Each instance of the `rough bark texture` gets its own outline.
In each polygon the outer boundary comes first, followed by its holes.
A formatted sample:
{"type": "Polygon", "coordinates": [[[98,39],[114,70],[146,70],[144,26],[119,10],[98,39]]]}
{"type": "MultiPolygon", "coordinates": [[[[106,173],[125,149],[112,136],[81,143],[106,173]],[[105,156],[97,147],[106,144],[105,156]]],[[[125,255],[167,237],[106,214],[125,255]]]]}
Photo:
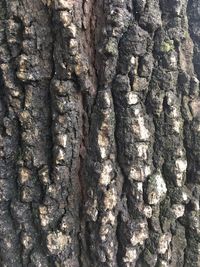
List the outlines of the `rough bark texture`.
{"type": "Polygon", "coordinates": [[[200,89],[200,4],[199,0],[0,0],[0,266],[5,267],[141,267],[200,267],[199,195],[200,191],[200,89]]]}

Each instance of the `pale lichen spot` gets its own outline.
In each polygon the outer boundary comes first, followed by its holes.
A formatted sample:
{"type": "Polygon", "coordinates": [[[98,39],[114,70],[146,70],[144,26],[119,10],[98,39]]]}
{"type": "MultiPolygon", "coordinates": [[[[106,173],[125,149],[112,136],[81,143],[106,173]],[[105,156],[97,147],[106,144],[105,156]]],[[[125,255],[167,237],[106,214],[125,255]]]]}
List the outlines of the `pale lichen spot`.
{"type": "Polygon", "coordinates": [[[136,260],[137,258],[137,253],[136,249],[132,248],[128,248],[127,246],[126,250],[125,255],[123,258],[123,262],[128,263],[130,263],[136,260]]]}
{"type": "Polygon", "coordinates": [[[179,172],[185,172],[187,168],[187,160],[183,159],[177,159],[176,162],[176,167],[179,172]]]}
{"type": "Polygon", "coordinates": [[[26,101],[24,103],[24,107],[28,109],[32,106],[33,97],[33,93],[32,90],[27,90],[26,93],[26,97],[24,101],[26,101]]]}
{"type": "Polygon", "coordinates": [[[21,240],[22,241],[22,245],[23,245],[25,249],[30,249],[31,248],[33,244],[33,240],[31,236],[26,233],[22,233],[21,240]]]}
{"type": "Polygon", "coordinates": [[[55,8],[58,9],[66,9],[71,10],[73,8],[74,2],[76,0],[54,0],[55,2],[55,8]]]}
{"type": "Polygon", "coordinates": [[[136,63],[136,59],[133,55],[130,60],[130,63],[133,65],[137,64],[136,63]]]}
{"type": "Polygon", "coordinates": [[[57,152],[56,159],[55,161],[57,165],[62,164],[64,162],[65,158],[65,154],[63,149],[59,148],[57,152]]]}
{"type": "Polygon", "coordinates": [[[40,169],[38,173],[40,178],[42,182],[46,185],[50,183],[49,174],[49,170],[47,165],[44,166],[40,169]]]}
{"type": "Polygon", "coordinates": [[[185,206],[181,204],[175,204],[173,205],[172,206],[172,211],[176,218],[179,218],[183,216],[185,211],[185,206]]]}
{"type": "Polygon", "coordinates": [[[105,192],[104,199],[104,203],[105,209],[111,210],[116,206],[117,202],[117,193],[115,189],[113,188],[109,189],[109,190],[105,192]]]}
{"type": "Polygon", "coordinates": [[[169,267],[169,265],[167,261],[163,260],[161,260],[160,263],[159,267],[169,267]]]}
{"type": "Polygon", "coordinates": [[[150,137],[150,133],[145,124],[144,117],[140,116],[138,116],[136,123],[133,124],[132,127],[134,134],[136,134],[139,139],[141,140],[148,141],[150,137]]]}
{"type": "Polygon", "coordinates": [[[136,57],[132,56],[130,60],[130,62],[132,66],[131,66],[133,70],[133,71],[137,78],[138,73],[136,72],[138,72],[138,68],[139,62],[138,61],[138,57],[136,57]]]}
{"type": "Polygon", "coordinates": [[[146,160],[147,160],[148,156],[149,146],[148,144],[141,142],[143,143],[137,143],[137,148],[136,146],[137,150],[137,155],[138,157],[143,159],[146,160]]]}
{"type": "Polygon", "coordinates": [[[25,167],[21,167],[19,170],[19,180],[21,184],[23,184],[29,181],[31,177],[31,175],[30,170],[25,167]]]}
{"type": "Polygon", "coordinates": [[[100,233],[100,237],[103,242],[107,241],[106,240],[106,235],[102,235],[101,231],[100,233]]]}
{"type": "Polygon", "coordinates": [[[112,105],[112,101],[111,92],[109,91],[104,91],[103,96],[103,101],[105,102],[106,108],[107,109],[109,110],[109,114],[110,114],[110,110],[108,109],[110,109],[112,105]]]}
{"type": "Polygon", "coordinates": [[[8,249],[10,249],[12,246],[12,240],[7,238],[5,240],[5,244],[8,249]]]}
{"type": "Polygon", "coordinates": [[[60,134],[56,136],[56,140],[57,144],[63,147],[64,148],[66,148],[67,144],[67,138],[68,140],[67,134],[60,134]]]}
{"type": "Polygon", "coordinates": [[[65,234],[64,235],[61,231],[58,231],[50,233],[47,236],[47,246],[50,252],[54,255],[54,254],[56,255],[64,250],[71,242],[71,237],[65,234]]]}
{"type": "Polygon", "coordinates": [[[142,182],[138,182],[137,185],[137,190],[141,192],[143,192],[143,183],[142,182]]]}
{"type": "Polygon", "coordinates": [[[76,39],[72,38],[71,40],[70,38],[69,44],[69,48],[72,50],[74,50],[74,48],[77,53],[78,49],[78,41],[76,39]]]}
{"type": "Polygon", "coordinates": [[[140,181],[144,181],[147,176],[151,174],[151,167],[146,165],[145,166],[141,167],[143,166],[132,166],[130,169],[129,175],[128,178],[130,180],[140,181]]]}
{"type": "Polygon", "coordinates": [[[180,133],[183,126],[183,121],[179,118],[174,120],[173,121],[173,128],[175,132],[180,133]]]}
{"type": "Polygon", "coordinates": [[[186,201],[188,200],[188,196],[186,192],[182,192],[182,197],[183,201],[187,202],[186,201]]]}
{"type": "Polygon", "coordinates": [[[189,103],[190,107],[191,110],[194,117],[199,117],[200,115],[200,98],[196,99],[192,101],[189,103]]]}
{"type": "Polygon", "coordinates": [[[108,211],[106,215],[106,217],[105,215],[102,219],[102,224],[105,224],[103,225],[110,223],[108,224],[114,225],[115,221],[115,216],[112,211],[108,211]]]}
{"type": "Polygon", "coordinates": [[[66,232],[67,229],[68,231],[69,227],[69,226],[67,218],[64,216],[62,219],[61,223],[60,224],[60,228],[61,230],[66,232]]]}
{"type": "Polygon", "coordinates": [[[26,71],[27,63],[28,59],[26,55],[22,54],[19,58],[19,68],[17,72],[16,73],[17,77],[21,80],[24,81],[27,79],[26,75],[27,77],[26,73],[27,75],[26,71]]]}
{"type": "Polygon", "coordinates": [[[107,186],[109,183],[110,185],[111,179],[111,173],[113,169],[112,165],[110,161],[106,161],[103,165],[103,169],[101,173],[99,181],[100,185],[107,186]]]}
{"type": "Polygon", "coordinates": [[[72,21],[72,17],[70,13],[67,11],[60,11],[60,17],[64,27],[68,27],[72,21]]]}
{"type": "Polygon", "coordinates": [[[105,115],[104,120],[104,121],[101,126],[98,135],[98,140],[97,140],[99,148],[101,158],[104,159],[106,158],[108,152],[109,144],[109,140],[108,136],[109,128],[110,112],[107,114],[103,114],[105,115]]]}
{"type": "Polygon", "coordinates": [[[100,237],[102,241],[105,241],[106,240],[109,233],[109,229],[107,225],[101,225],[99,231],[100,237]]]}
{"type": "Polygon", "coordinates": [[[136,74],[134,81],[132,85],[133,90],[136,92],[140,92],[145,90],[148,86],[148,80],[146,78],[140,77],[137,75],[137,64],[134,69],[134,73],[136,74]]]}
{"type": "Polygon", "coordinates": [[[131,91],[131,93],[130,91],[127,95],[127,100],[129,105],[134,105],[138,103],[139,102],[139,98],[137,94],[131,91]]]}
{"type": "Polygon", "coordinates": [[[173,107],[172,111],[170,113],[171,117],[174,118],[181,119],[179,118],[180,116],[178,109],[175,107],[173,107]]]}
{"type": "Polygon", "coordinates": [[[198,124],[195,129],[197,132],[200,132],[200,124],[198,124]]]}
{"type": "Polygon", "coordinates": [[[101,146],[100,149],[101,158],[103,159],[106,158],[107,154],[107,149],[105,147],[101,146]]]}
{"type": "Polygon", "coordinates": [[[177,147],[176,154],[178,157],[183,157],[185,155],[185,151],[183,147],[179,147],[178,149],[177,147]]]}
{"type": "Polygon", "coordinates": [[[199,211],[200,207],[199,201],[198,200],[194,200],[193,203],[194,209],[195,211],[199,211]]]}
{"type": "Polygon", "coordinates": [[[105,135],[103,131],[100,131],[98,135],[98,144],[100,152],[101,158],[104,159],[106,158],[107,154],[107,148],[109,144],[109,141],[106,135],[105,135]]]}
{"type": "Polygon", "coordinates": [[[77,33],[77,29],[75,25],[74,25],[72,22],[68,28],[70,32],[72,37],[75,38],[77,33]]]}
{"type": "Polygon", "coordinates": [[[139,166],[135,166],[131,167],[130,171],[129,176],[128,175],[129,180],[144,181],[144,176],[143,169],[139,166]]]}
{"type": "Polygon", "coordinates": [[[147,205],[145,207],[144,205],[143,211],[144,215],[148,218],[151,218],[152,216],[152,210],[151,206],[147,205]]]}
{"type": "Polygon", "coordinates": [[[47,6],[50,7],[51,5],[53,0],[42,0],[42,3],[47,6]]]}
{"type": "Polygon", "coordinates": [[[148,190],[147,188],[148,194],[148,200],[149,204],[153,205],[157,204],[163,199],[167,192],[167,189],[166,184],[164,180],[160,171],[158,171],[158,172],[150,177],[148,181],[148,190]]]}
{"type": "Polygon", "coordinates": [[[89,200],[91,201],[86,202],[86,212],[88,216],[89,216],[92,221],[96,221],[97,220],[98,212],[97,206],[98,202],[97,204],[97,200],[96,198],[93,200],[89,200]]]}
{"type": "Polygon", "coordinates": [[[54,198],[56,198],[57,194],[58,194],[58,190],[59,186],[54,185],[56,184],[52,184],[48,186],[46,190],[48,194],[54,198]]]}
{"type": "Polygon", "coordinates": [[[172,237],[170,233],[166,233],[162,235],[161,236],[159,240],[158,249],[158,253],[161,254],[165,254],[168,249],[172,237]]]}
{"type": "Polygon", "coordinates": [[[179,158],[181,159],[177,159],[175,163],[175,167],[176,181],[177,186],[181,187],[183,185],[185,173],[186,173],[187,165],[187,160],[183,159],[179,158]]]}
{"type": "Polygon", "coordinates": [[[107,259],[110,261],[112,261],[114,257],[114,251],[113,246],[113,242],[110,242],[110,245],[108,242],[107,253],[107,259]]]}
{"type": "Polygon", "coordinates": [[[174,104],[173,106],[174,102],[174,96],[173,92],[170,91],[166,93],[166,98],[167,96],[166,100],[167,98],[167,103],[172,109],[172,106],[174,110],[174,104]]]}
{"type": "Polygon", "coordinates": [[[9,93],[11,93],[13,97],[19,97],[20,96],[20,92],[17,90],[13,90],[9,93]]]}
{"type": "Polygon", "coordinates": [[[46,206],[40,206],[39,209],[39,214],[41,225],[44,227],[48,225],[50,221],[50,218],[48,216],[48,210],[46,206]]]}
{"type": "Polygon", "coordinates": [[[135,117],[139,116],[139,115],[141,111],[139,108],[135,108],[134,111],[134,116],[137,116],[135,117]]]}
{"type": "Polygon", "coordinates": [[[40,134],[39,129],[35,128],[33,132],[34,132],[34,138],[40,137],[39,136],[40,134]]]}
{"type": "Polygon", "coordinates": [[[175,55],[176,54],[172,54],[170,57],[170,67],[175,68],[177,67],[177,59],[175,55]]]}
{"type": "Polygon", "coordinates": [[[146,177],[150,175],[151,173],[152,175],[152,168],[150,166],[146,165],[145,165],[144,169],[144,173],[146,177]]]}
{"type": "Polygon", "coordinates": [[[139,230],[135,231],[132,236],[130,241],[133,246],[135,246],[139,244],[139,245],[143,245],[144,241],[149,237],[148,233],[148,229],[147,224],[148,223],[144,222],[138,225],[139,230]]]}

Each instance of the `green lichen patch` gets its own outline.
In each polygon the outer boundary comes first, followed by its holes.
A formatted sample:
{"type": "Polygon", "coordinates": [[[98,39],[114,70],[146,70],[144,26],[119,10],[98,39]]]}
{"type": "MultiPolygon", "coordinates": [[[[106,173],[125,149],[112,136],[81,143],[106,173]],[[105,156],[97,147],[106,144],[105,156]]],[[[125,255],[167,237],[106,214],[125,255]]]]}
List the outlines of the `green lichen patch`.
{"type": "Polygon", "coordinates": [[[117,56],[118,54],[118,44],[116,39],[114,38],[110,38],[107,43],[105,49],[106,54],[110,55],[111,56],[117,56]]]}
{"type": "Polygon", "coordinates": [[[160,48],[161,52],[166,53],[167,53],[174,50],[175,49],[174,45],[174,41],[172,40],[166,40],[161,43],[161,47],[160,48]]]}
{"type": "Polygon", "coordinates": [[[185,39],[191,38],[190,37],[189,32],[187,31],[185,31],[184,34],[185,39]]]}

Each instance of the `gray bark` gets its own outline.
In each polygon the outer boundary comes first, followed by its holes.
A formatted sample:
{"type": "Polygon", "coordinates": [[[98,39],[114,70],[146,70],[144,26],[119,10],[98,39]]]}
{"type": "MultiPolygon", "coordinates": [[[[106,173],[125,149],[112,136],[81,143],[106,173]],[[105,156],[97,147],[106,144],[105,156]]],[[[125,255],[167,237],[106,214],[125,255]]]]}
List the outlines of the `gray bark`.
{"type": "Polygon", "coordinates": [[[199,88],[200,72],[200,2],[196,0],[29,0],[0,0],[0,266],[5,267],[148,267],[200,267],[199,195],[200,191],[200,92],[199,88]]]}

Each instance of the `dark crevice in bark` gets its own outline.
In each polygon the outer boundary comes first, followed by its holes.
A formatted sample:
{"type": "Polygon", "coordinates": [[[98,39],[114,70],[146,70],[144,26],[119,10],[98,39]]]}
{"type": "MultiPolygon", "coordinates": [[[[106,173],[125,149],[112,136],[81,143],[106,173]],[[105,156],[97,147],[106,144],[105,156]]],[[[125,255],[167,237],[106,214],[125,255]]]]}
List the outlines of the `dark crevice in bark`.
{"type": "Polygon", "coordinates": [[[54,11],[49,7],[47,7],[50,18],[50,25],[52,41],[51,56],[51,60],[52,68],[51,77],[49,83],[48,99],[49,99],[48,103],[50,112],[49,117],[49,154],[50,154],[49,158],[49,162],[48,166],[50,175],[50,179],[52,183],[53,181],[52,175],[53,171],[53,148],[54,144],[53,135],[53,107],[52,109],[53,103],[53,97],[51,93],[51,85],[53,78],[54,80],[55,72],[55,64],[54,60],[55,46],[56,35],[55,31],[54,20],[54,11]]]}

